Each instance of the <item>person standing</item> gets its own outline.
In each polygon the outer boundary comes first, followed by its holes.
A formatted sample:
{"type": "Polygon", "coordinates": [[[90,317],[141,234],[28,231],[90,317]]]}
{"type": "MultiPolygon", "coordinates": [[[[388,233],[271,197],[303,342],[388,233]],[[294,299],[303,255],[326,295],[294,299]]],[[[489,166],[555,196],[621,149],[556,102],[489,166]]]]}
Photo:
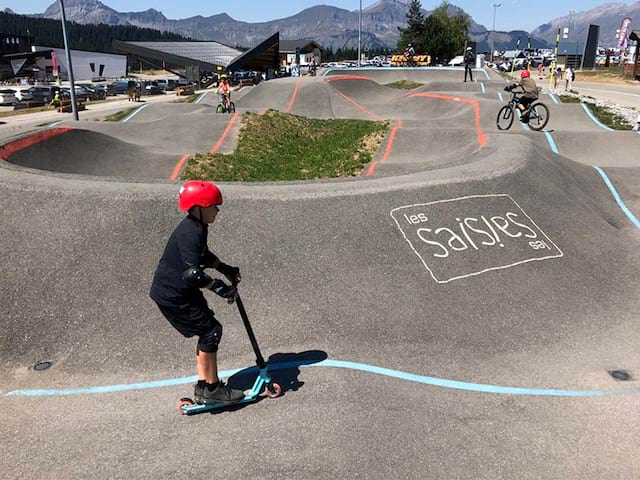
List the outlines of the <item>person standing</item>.
{"type": "Polygon", "coordinates": [[[558,87],[559,84],[562,79],[562,71],[561,67],[557,67],[555,71],[553,73],[554,86],[553,87],[554,91],[557,91],[558,87]]]}
{"type": "Polygon", "coordinates": [[[574,75],[573,68],[569,66],[565,71],[565,81],[566,79],[565,87],[565,91],[570,91],[572,88],[572,83],[574,79],[574,75]]]}
{"type": "Polygon", "coordinates": [[[464,65],[465,71],[464,82],[467,82],[467,76],[469,76],[470,81],[473,82],[473,75],[472,70],[475,64],[475,60],[472,47],[467,47],[464,56],[464,65]]]}

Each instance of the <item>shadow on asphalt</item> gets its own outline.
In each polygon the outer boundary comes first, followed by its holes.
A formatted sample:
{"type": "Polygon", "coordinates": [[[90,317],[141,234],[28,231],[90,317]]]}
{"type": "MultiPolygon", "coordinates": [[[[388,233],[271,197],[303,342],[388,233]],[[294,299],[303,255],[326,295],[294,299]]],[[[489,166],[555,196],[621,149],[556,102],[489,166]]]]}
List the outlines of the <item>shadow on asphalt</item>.
{"type": "MultiPolygon", "coordinates": [[[[282,397],[289,391],[296,391],[305,384],[298,379],[301,366],[315,364],[325,360],[329,357],[326,352],[318,350],[313,350],[297,353],[277,353],[270,356],[268,360],[268,370],[273,382],[278,383],[282,389],[282,397]]],[[[228,385],[235,389],[246,390],[250,389],[253,385],[258,373],[258,368],[254,366],[243,370],[228,378],[228,385]]],[[[230,412],[240,410],[244,408],[249,407],[253,404],[263,401],[267,397],[259,396],[255,401],[221,408],[208,411],[208,413],[217,414],[225,411],[230,412]]]]}

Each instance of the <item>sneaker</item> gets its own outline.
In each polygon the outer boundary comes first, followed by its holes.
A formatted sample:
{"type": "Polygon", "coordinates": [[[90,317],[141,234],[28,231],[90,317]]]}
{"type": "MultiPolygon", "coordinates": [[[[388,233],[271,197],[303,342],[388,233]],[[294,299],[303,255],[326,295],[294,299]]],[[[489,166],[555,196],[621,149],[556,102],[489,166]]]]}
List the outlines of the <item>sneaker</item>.
{"type": "Polygon", "coordinates": [[[194,386],[194,399],[195,403],[199,404],[203,404],[203,400],[204,386],[201,386],[196,383],[194,386]]]}
{"type": "Polygon", "coordinates": [[[529,121],[529,117],[525,115],[522,115],[520,119],[521,122],[524,123],[528,123],[529,121]]]}
{"type": "Polygon", "coordinates": [[[220,381],[212,391],[211,385],[207,385],[203,390],[201,398],[203,404],[208,404],[221,403],[228,405],[239,403],[245,396],[244,391],[233,389],[221,381],[220,381]]]}

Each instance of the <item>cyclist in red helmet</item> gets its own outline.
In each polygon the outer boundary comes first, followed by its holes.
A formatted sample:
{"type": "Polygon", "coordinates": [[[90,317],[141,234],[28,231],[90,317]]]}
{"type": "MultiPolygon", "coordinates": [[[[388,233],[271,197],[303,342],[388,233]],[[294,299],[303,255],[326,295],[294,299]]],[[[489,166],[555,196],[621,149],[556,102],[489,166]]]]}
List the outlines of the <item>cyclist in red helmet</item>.
{"type": "Polygon", "coordinates": [[[189,181],[184,184],[180,191],[178,203],[179,208],[189,213],[174,230],[168,241],[154,276],[149,296],[156,302],[162,313],[176,330],[187,338],[199,336],[196,352],[198,381],[194,389],[196,403],[219,403],[230,404],[237,403],[244,398],[244,392],[232,389],[219,380],[217,366],[217,352],[222,333],[222,326],[216,319],[201,290],[208,289],[227,300],[236,296],[236,284],[242,280],[239,269],[223,263],[209,249],[207,244],[208,228],[215,220],[223,201],[221,192],[213,183],[202,181],[189,181]],[[224,275],[232,284],[228,286],[223,280],[211,277],[205,272],[205,268],[213,268],[224,275]]]}
{"type": "Polygon", "coordinates": [[[534,101],[538,99],[538,88],[534,80],[531,76],[529,70],[523,70],[520,75],[521,79],[517,82],[509,85],[505,87],[505,91],[510,91],[518,87],[522,89],[523,95],[519,98],[518,107],[521,112],[520,122],[525,123],[529,122],[528,108],[534,101]]]}

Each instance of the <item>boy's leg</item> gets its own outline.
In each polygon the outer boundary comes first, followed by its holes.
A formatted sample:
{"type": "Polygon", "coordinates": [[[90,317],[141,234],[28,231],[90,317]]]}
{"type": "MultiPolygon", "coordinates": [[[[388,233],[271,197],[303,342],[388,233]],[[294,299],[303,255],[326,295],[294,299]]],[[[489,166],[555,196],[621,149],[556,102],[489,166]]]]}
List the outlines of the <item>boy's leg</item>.
{"type": "Polygon", "coordinates": [[[219,382],[217,367],[217,352],[203,352],[198,349],[197,352],[197,360],[198,380],[203,380],[210,384],[214,384],[219,382]]]}

